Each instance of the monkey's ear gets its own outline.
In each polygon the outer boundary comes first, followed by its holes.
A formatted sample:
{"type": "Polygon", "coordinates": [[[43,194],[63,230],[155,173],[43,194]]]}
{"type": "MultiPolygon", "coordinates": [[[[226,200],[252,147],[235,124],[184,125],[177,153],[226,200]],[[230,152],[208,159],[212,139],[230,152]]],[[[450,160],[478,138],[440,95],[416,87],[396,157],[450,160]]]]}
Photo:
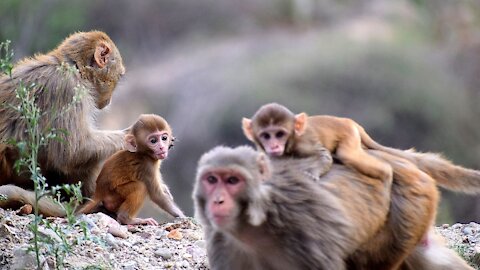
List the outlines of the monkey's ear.
{"type": "Polygon", "coordinates": [[[257,160],[257,164],[261,175],[261,181],[269,179],[271,176],[271,172],[270,163],[267,156],[263,153],[259,153],[257,160]]]}
{"type": "Polygon", "coordinates": [[[171,141],[168,147],[168,150],[171,150],[174,146],[176,141],[177,141],[176,137],[172,136],[171,141]]]}
{"type": "Polygon", "coordinates": [[[252,123],[251,119],[246,118],[242,118],[242,129],[244,133],[244,134],[247,138],[249,140],[253,142],[254,142],[254,136],[255,138],[252,127],[252,123]]]}
{"type": "Polygon", "coordinates": [[[107,63],[109,54],[111,53],[111,49],[109,45],[105,42],[101,42],[95,47],[94,57],[96,64],[101,68],[105,67],[105,66],[107,63]]]}
{"type": "Polygon", "coordinates": [[[130,134],[126,134],[125,136],[126,148],[129,152],[136,152],[137,150],[137,146],[136,141],[134,135],[130,134]]]}
{"type": "Polygon", "coordinates": [[[295,133],[300,136],[301,135],[305,132],[307,124],[307,120],[308,116],[306,113],[302,112],[302,113],[295,115],[295,126],[294,124],[295,133]]]}

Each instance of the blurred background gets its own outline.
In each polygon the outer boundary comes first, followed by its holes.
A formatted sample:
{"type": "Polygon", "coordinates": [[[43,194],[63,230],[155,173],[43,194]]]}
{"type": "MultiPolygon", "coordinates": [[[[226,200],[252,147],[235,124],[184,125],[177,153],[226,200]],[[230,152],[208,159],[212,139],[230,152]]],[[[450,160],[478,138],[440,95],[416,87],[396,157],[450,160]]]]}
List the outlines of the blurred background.
{"type": "MultiPolygon", "coordinates": [[[[99,127],[103,129],[120,129],[128,126],[142,113],[154,113],[164,116],[172,126],[178,142],[162,167],[162,173],[180,207],[189,214],[193,214],[191,194],[197,161],[201,154],[219,144],[234,146],[248,143],[241,132],[241,117],[250,117],[262,104],[274,101],[284,104],[296,113],[304,111],[310,114],[329,114],[352,118],[362,125],[373,138],[382,144],[404,149],[412,147],[422,151],[440,152],[456,163],[480,170],[480,67],[480,0],[168,0],[126,0],[70,1],[48,0],[27,1],[1,0],[0,5],[0,40],[12,40],[16,60],[37,52],[48,52],[72,32],[96,29],[107,32],[121,50],[128,73],[115,92],[112,104],[99,116],[99,127]]],[[[480,197],[444,192],[437,223],[480,221],[480,197]]],[[[144,214],[158,216],[158,210],[147,205],[144,214]]]]}

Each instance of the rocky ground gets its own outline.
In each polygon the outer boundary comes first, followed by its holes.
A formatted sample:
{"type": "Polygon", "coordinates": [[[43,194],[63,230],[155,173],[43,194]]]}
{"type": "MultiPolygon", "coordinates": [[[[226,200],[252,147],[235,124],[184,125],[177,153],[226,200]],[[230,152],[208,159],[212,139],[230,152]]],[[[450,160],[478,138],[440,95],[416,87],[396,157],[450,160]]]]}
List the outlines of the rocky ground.
{"type": "MultiPolygon", "coordinates": [[[[66,220],[62,218],[48,219],[53,227],[58,226],[66,232],[66,240],[70,243],[79,242],[72,246],[68,255],[63,256],[65,269],[121,269],[125,270],[144,269],[208,269],[208,264],[206,259],[205,244],[200,226],[192,218],[177,219],[173,222],[162,224],[158,226],[121,226],[108,216],[101,213],[80,216],[79,220],[85,222],[87,230],[88,240],[85,240],[81,227],[72,228],[68,226],[66,220]]],[[[33,215],[18,216],[15,212],[0,209],[0,269],[34,269],[35,255],[26,251],[33,236],[28,227],[33,219],[33,215]]],[[[435,229],[446,238],[447,245],[478,265],[480,254],[480,225],[475,223],[465,224],[444,225],[435,229]]],[[[46,236],[52,241],[50,247],[64,248],[62,239],[55,234],[54,230],[42,225],[39,230],[42,236],[46,236]]],[[[40,259],[45,262],[42,269],[56,269],[54,252],[44,250],[44,255],[40,259]]]]}
{"type": "MultiPolygon", "coordinates": [[[[79,238],[79,243],[72,246],[71,251],[64,259],[64,269],[122,269],[126,270],[143,269],[208,269],[205,250],[205,244],[202,231],[198,224],[191,218],[177,219],[173,222],[162,224],[158,226],[119,226],[117,222],[108,216],[101,213],[80,216],[80,219],[87,224],[89,240],[84,240],[84,235],[80,227],[73,229],[69,228],[65,219],[61,218],[48,219],[54,226],[58,225],[66,230],[67,240],[73,243],[79,238]]],[[[27,225],[33,220],[33,215],[21,216],[12,211],[6,211],[0,208],[0,269],[33,269],[35,264],[35,255],[25,252],[33,235],[27,225]]],[[[61,248],[62,240],[50,229],[42,225],[40,231],[42,235],[50,237],[57,246],[61,248]]],[[[51,255],[42,257],[45,263],[42,269],[55,269],[55,258],[52,251],[51,255]]]]}

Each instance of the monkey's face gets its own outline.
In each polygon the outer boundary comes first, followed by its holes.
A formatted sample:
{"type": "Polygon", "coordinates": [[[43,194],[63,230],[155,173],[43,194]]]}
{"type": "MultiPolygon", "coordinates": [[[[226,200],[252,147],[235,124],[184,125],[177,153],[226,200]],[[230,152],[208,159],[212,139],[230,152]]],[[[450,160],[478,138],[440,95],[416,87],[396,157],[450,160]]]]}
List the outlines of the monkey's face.
{"type": "Polygon", "coordinates": [[[264,149],[267,155],[274,157],[278,157],[283,155],[285,151],[285,147],[287,142],[290,135],[290,132],[286,129],[280,126],[270,126],[265,128],[261,129],[257,132],[257,136],[258,140],[264,149]]]}
{"type": "Polygon", "coordinates": [[[160,160],[167,158],[169,149],[170,148],[171,136],[168,132],[164,131],[157,131],[151,133],[146,136],[145,144],[148,148],[151,156],[155,159],[160,160]]]}
{"type": "Polygon", "coordinates": [[[199,181],[204,194],[206,198],[206,202],[205,213],[211,224],[217,228],[227,230],[233,226],[240,213],[240,199],[245,192],[246,186],[245,178],[242,174],[231,169],[223,168],[225,169],[212,169],[201,175],[199,181]]]}
{"type": "Polygon", "coordinates": [[[115,88],[118,82],[125,73],[125,69],[122,58],[119,51],[114,44],[110,44],[110,46],[99,53],[100,54],[98,62],[100,63],[91,68],[95,74],[92,78],[91,82],[94,83],[97,91],[97,107],[101,109],[107,106],[110,102],[115,88]]]}

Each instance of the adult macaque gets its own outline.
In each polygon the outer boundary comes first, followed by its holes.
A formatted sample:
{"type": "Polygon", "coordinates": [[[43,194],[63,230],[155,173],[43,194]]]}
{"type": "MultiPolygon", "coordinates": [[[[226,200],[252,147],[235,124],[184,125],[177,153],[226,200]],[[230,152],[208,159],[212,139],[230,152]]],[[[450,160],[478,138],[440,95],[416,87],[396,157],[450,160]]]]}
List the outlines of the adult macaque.
{"type": "MultiPolygon", "coordinates": [[[[272,176],[268,160],[264,155],[244,146],[234,149],[219,147],[206,154],[200,159],[194,193],[196,215],[204,226],[208,255],[212,269],[347,269],[398,269],[409,254],[414,250],[417,257],[408,259],[411,265],[430,265],[435,248],[420,249],[418,243],[425,238],[434,217],[438,195],[435,182],[408,162],[385,153],[368,151],[392,164],[395,173],[393,185],[370,178],[337,164],[317,182],[302,172],[309,166],[319,166],[317,158],[291,159],[274,159],[272,176]]],[[[442,252],[445,257],[438,265],[458,265],[462,269],[469,269],[454,253],[442,252]]],[[[445,251],[444,247],[439,246],[438,250],[445,251]]]]}
{"type": "MultiPolygon", "coordinates": [[[[349,155],[349,151],[338,152],[345,138],[333,140],[334,134],[349,134],[342,131],[342,125],[335,125],[335,120],[324,120],[323,116],[314,116],[308,117],[303,113],[296,115],[282,105],[273,103],[262,106],[251,119],[243,118],[242,127],[247,138],[255,143],[257,147],[271,156],[278,156],[305,157],[318,152],[319,143],[331,151],[337,149],[333,153],[345,164],[355,168],[360,172],[374,177],[371,173],[367,173],[368,167],[360,166],[363,161],[373,162],[380,160],[365,153],[365,149],[355,148],[360,150],[362,158],[358,159],[356,155],[349,155]],[[263,139],[270,138],[268,143],[263,139]],[[329,135],[328,131],[332,132],[333,136],[329,135]],[[352,164],[352,157],[355,159],[352,164]],[[327,124],[327,127],[321,126],[327,124]]],[[[466,168],[453,164],[440,155],[433,153],[420,153],[413,150],[401,150],[381,145],[369,137],[362,127],[350,122],[351,126],[355,126],[360,137],[361,147],[386,152],[392,155],[407,159],[429,175],[441,186],[454,191],[469,193],[480,193],[480,171],[466,168]]],[[[339,119],[346,120],[348,127],[349,119],[339,119]]],[[[349,149],[348,144],[343,149],[349,149]]]]}
{"type": "Polygon", "coordinates": [[[152,114],[145,114],[140,116],[125,138],[127,150],[122,150],[109,157],[103,167],[97,180],[97,184],[94,196],[79,212],[84,213],[90,213],[102,204],[105,209],[117,215],[117,220],[122,224],[138,224],[159,225],[153,218],[137,218],[136,215],[142,206],[147,195],[162,209],[175,217],[184,217],[183,213],[175,204],[168,188],[163,182],[160,172],[161,161],[166,158],[174,140],[170,126],[162,117],[152,114]]]}
{"type": "MultiPolygon", "coordinates": [[[[40,129],[45,131],[51,129],[68,131],[62,141],[52,140],[45,146],[40,149],[38,160],[43,174],[47,179],[49,185],[82,182],[84,195],[90,196],[95,189],[95,181],[100,169],[100,164],[109,156],[123,147],[124,131],[97,130],[94,124],[96,112],[109,104],[116,85],[125,72],[120,53],[114,43],[105,33],[97,31],[75,33],[64,40],[57,48],[46,54],[39,54],[21,61],[14,66],[11,77],[4,75],[0,77],[0,185],[13,184],[23,188],[33,188],[29,173],[17,174],[12,167],[18,156],[18,150],[5,144],[9,140],[23,141],[27,139],[26,124],[20,113],[6,104],[16,106],[20,102],[16,97],[15,90],[20,83],[31,88],[31,93],[36,96],[36,104],[43,114],[38,124],[40,129]],[[75,96],[77,101],[73,102],[75,96]]],[[[0,186],[0,193],[22,192],[17,197],[30,197],[24,189],[12,189],[8,186],[0,186]]],[[[0,206],[11,202],[9,200],[0,202],[0,206]]]]}
{"type": "Polygon", "coordinates": [[[261,107],[251,119],[243,118],[242,127],[247,138],[253,142],[270,156],[275,157],[285,156],[304,157],[316,152],[315,146],[320,145],[336,155],[344,164],[353,168],[364,174],[377,179],[386,180],[390,179],[392,175],[392,169],[387,163],[370,155],[363,149],[362,145],[369,146],[373,141],[361,126],[351,119],[331,116],[327,115],[309,116],[305,113],[295,115],[285,107],[276,103],[271,103],[261,107]]]}

